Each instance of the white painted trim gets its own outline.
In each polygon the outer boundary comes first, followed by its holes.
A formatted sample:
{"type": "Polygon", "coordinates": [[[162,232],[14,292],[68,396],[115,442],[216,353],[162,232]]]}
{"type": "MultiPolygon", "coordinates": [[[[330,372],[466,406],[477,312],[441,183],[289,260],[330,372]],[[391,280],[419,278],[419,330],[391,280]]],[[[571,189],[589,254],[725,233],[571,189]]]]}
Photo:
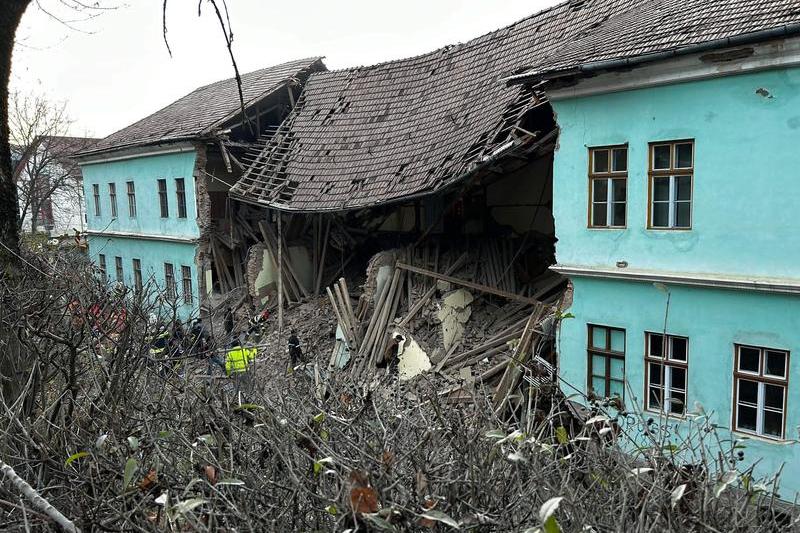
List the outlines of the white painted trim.
{"type": "Polygon", "coordinates": [[[662,272],[642,270],[564,265],[553,265],[549,269],[566,276],[596,278],[615,279],[644,282],[656,282],[670,284],[741,290],[747,290],[791,294],[800,294],[800,279],[784,278],[752,277],[722,274],[682,273],[676,272],[662,272]]]}
{"type": "Polygon", "coordinates": [[[124,239],[145,240],[182,243],[197,244],[199,237],[163,235],[159,234],[153,234],[104,230],[90,230],[86,232],[89,236],[98,237],[120,238],[124,239]]]}
{"type": "Polygon", "coordinates": [[[80,159],[85,158],[85,160],[79,162],[79,166],[86,166],[90,165],[145,157],[178,153],[182,153],[195,150],[194,146],[189,144],[176,147],[164,148],[143,149],[143,151],[134,153],[129,153],[122,155],[103,157],[99,157],[95,159],[90,155],[80,156],[80,159]]]}
{"type": "Polygon", "coordinates": [[[546,91],[549,100],[554,101],[672,84],[753,72],[770,69],[800,66],[800,37],[796,37],[750,45],[740,45],[712,51],[708,51],[643,65],[632,69],[607,72],[588,78],[583,78],[574,86],[546,91]],[[699,58],[712,54],[716,55],[751,47],[755,53],[744,59],[715,62],[703,61],[699,58]]]}

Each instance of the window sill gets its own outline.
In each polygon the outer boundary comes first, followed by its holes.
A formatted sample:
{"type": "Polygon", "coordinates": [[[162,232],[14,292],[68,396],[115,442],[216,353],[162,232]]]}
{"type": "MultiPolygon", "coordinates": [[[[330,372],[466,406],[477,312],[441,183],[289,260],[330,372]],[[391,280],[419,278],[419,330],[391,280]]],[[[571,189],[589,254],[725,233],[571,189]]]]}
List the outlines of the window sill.
{"type": "Polygon", "coordinates": [[[605,231],[614,230],[624,230],[628,229],[627,226],[587,226],[587,229],[592,230],[601,230],[605,231]]]}
{"type": "Polygon", "coordinates": [[[786,445],[791,444],[795,442],[784,437],[771,437],[748,432],[743,430],[734,429],[730,431],[736,435],[746,437],[746,440],[750,440],[776,445],[786,445]]]}
{"type": "Polygon", "coordinates": [[[684,421],[688,420],[687,413],[682,414],[668,413],[661,411],[657,411],[650,408],[646,408],[643,413],[661,417],[669,419],[684,421]]]}
{"type": "Polygon", "coordinates": [[[676,232],[685,232],[692,231],[693,228],[689,227],[690,228],[674,228],[658,227],[654,227],[648,226],[646,229],[649,231],[653,231],[676,232]]]}

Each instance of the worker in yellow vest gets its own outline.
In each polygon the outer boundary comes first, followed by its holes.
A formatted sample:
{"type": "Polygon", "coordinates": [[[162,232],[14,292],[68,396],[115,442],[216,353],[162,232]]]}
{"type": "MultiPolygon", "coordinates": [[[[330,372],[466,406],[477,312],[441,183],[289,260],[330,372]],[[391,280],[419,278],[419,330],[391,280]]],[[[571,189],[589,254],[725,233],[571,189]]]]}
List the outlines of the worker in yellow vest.
{"type": "Polygon", "coordinates": [[[227,376],[230,376],[246,372],[257,356],[257,348],[253,348],[243,347],[241,342],[231,342],[226,357],[225,367],[227,376]]]}

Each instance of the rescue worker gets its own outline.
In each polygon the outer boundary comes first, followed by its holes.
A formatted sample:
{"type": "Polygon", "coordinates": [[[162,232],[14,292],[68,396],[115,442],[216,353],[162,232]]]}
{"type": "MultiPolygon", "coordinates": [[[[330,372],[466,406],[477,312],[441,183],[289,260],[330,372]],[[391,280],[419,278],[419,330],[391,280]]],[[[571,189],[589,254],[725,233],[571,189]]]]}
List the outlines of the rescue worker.
{"type": "Polygon", "coordinates": [[[225,369],[228,376],[233,378],[237,383],[237,388],[246,381],[249,374],[248,371],[252,363],[254,362],[257,355],[257,348],[251,348],[243,346],[241,342],[235,341],[230,343],[229,349],[226,355],[225,369]]]}
{"type": "Polygon", "coordinates": [[[159,372],[163,377],[166,373],[168,365],[167,361],[169,357],[169,352],[171,333],[169,329],[162,326],[159,331],[150,343],[149,354],[153,362],[159,362],[163,363],[159,367],[159,372]]]}

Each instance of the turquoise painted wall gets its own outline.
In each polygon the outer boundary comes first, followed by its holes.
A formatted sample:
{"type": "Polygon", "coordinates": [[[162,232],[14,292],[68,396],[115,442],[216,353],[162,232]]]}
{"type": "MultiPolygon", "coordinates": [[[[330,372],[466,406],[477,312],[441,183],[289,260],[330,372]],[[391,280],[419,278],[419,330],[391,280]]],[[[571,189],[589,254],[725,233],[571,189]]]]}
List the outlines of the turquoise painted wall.
{"type": "Polygon", "coordinates": [[[800,68],[746,74],[681,84],[552,102],[560,129],[559,146],[555,155],[554,196],[558,259],[559,264],[613,267],[617,261],[628,261],[629,268],[796,278],[800,277],[800,219],[797,215],[800,193],[800,68]],[[691,231],[647,230],[647,154],[649,141],[695,139],[695,162],[693,227],[691,231]],[[629,143],[628,208],[627,230],[587,229],[588,181],[588,147],[629,143]],[[764,88],[768,97],[755,92],[764,88]]]}
{"type": "MultiPolygon", "coordinates": [[[[745,344],[790,350],[786,439],[797,439],[800,422],[800,298],[784,295],[671,285],[667,333],[689,337],[687,406],[690,412],[698,401],[721,427],[723,436],[730,435],[732,403],[734,344],[745,344]]],[[[660,332],[664,329],[666,295],[650,283],[584,278],[574,278],[575,300],[570,311],[576,317],[562,321],[560,340],[560,372],[563,380],[584,392],[587,385],[587,323],[626,329],[625,377],[639,406],[644,405],[644,365],[645,331],[660,332]]],[[[781,497],[792,500],[800,485],[800,445],[780,443],[751,436],[746,442],[745,463],[761,460],[758,470],[763,476],[777,471],[785,464],[781,497]]],[[[633,398],[626,392],[626,404],[633,409],[633,398]]],[[[565,386],[567,395],[575,391],[565,386]]]]}
{"type": "Polygon", "coordinates": [[[197,216],[193,173],[196,156],[195,150],[187,152],[147,156],[102,163],[87,164],[82,166],[88,223],[89,230],[125,231],[154,234],[199,237],[199,230],[196,220],[197,216]],[[187,218],[178,218],[176,187],[175,178],[183,178],[185,182],[187,218]],[[157,180],[166,178],[170,217],[161,219],[157,180]],[[136,218],[129,217],[126,181],[134,181],[136,190],[136,218]],[[118,215],[117,219],[112,219],[108,184],[112,182],[116,184],[118,215]],[[101,217],[95,216],[93,189],[93,184],[100,184],[101,217]]]}
{"type": "Polygon", "coordinates": [[[180,305],[176,308],[179,317],[184,320],[196,316],[199,306],[198,273],[195,263],[196,245],[191,243],[180,243],[121,238],[111,238],[103,236],[89,236],[89,258],[98,266],[98,254],[106,255],[106,265],[107,277],[110,282],[116,282],[115,256],[122,257],[125,286],[134,287],[133,268],[133,258],[140,259],[141,263],[143,282],[147,283],[150,278],[161,288],[166,287],[164,263],[172,263],[175,274],[176,285],[179,295],[182,295],[182,266],[190,266],[192,273],[193,304],[185,304],[182,299],[177,300],[180,305]]]}

